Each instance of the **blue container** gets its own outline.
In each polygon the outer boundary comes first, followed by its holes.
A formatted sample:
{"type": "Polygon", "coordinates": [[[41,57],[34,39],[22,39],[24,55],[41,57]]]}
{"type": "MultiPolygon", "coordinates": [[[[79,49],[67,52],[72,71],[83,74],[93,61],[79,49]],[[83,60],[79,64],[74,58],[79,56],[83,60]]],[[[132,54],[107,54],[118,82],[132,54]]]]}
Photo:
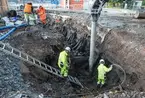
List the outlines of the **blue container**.
{"type": "Polygon", "coordinates": [[[56,4],[57,6],[60,2],[60,0],[51,0],[51,4],[56,4]]]}

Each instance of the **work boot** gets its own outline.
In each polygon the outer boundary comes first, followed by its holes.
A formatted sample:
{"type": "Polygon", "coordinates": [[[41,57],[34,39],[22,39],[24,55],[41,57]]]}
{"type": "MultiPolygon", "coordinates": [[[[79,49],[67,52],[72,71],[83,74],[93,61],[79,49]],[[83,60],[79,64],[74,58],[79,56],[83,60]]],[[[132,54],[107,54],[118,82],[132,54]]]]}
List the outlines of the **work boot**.
{"type": "Polygon", "coordinates": [[[103,84],[101,84],[100,87],[101,88],[105,85],[103,84]]]}
{"type": "Polygon", "coordinates": [[[46,26],[47,25],[43,24],[43,28],[46,28],[46,26]]]}
{"type": "Polygon", "coordinates": [[[97,83],[97,88],[101,87],[99,86],[101,85],[97,83]]]}
{"type": "Polygon", "coordinates": [[[67,79],[67,76],[63,76],[63,79],[67,79]]]}

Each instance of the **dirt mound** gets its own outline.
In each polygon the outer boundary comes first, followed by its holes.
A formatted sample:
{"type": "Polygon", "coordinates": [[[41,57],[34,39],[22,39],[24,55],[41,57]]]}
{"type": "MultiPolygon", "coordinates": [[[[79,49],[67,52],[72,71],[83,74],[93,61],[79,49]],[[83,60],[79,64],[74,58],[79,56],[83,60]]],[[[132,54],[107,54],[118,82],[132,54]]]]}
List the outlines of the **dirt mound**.
{"type": "Polygon", "coordinates": [[[20,72],[20,65],[19,67],[20,62],[19,60],[14,58],[10,56],[5,54],[6,53],[0,52],[0,98],[9,98],[8,95],[8,93],[17,91],[21,90],[25,90],[23,91],[27,90],[27,86],[29,85],[25,84],[24,85],[24,81],[22,76],[20,72]]]}
{"type": "Polygon", "coordinates": [[[121,65],[126,71],[129,77],[126,82],[127,82],[126,85],[128,86],[125,86],[133,89],[142,90],[145,88],[142,88],[144,84],[144,82],[143,82],[145,78],[144,77],[145,67],[144,69],[145,57],[144,47],[145,43],[144,34],[133,34],[133,33],[120,30],[111,30],[105,37],[104,42],[102,44],[101,51],[105,56],[108,59],[114,63],[117,63],[121,65]]]}

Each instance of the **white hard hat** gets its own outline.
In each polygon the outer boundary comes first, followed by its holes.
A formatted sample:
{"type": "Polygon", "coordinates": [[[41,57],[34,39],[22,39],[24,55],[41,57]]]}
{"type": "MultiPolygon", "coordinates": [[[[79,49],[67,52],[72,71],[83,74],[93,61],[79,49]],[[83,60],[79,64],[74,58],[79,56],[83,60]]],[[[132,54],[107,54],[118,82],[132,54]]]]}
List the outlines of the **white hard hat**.
{"type": "Polygon", "coordinates": [[[98,62],[101,63],[105,63],[104,59],[102,59],[98,62]]]}
{"type": "Polygon", "coordinates": [[[64,49],[70,52],[71,51],[70,47],[67,47],[64,49]]]}

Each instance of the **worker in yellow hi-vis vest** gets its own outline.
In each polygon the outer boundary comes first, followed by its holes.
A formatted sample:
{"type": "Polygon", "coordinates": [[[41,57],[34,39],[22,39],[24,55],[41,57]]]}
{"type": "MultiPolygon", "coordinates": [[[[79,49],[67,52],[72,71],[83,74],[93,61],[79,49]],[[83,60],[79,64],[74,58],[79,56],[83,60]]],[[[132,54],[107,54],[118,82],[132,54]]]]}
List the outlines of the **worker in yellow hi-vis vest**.
{"type": "Polygon", "coordinates": [[[98,71],[98,80],[97,85],[100,85],[101,88],[105,83],[105,74],[110,71],[112,70],[112,64],[108,69],[105,65],[105,62],[102,58],[99,62],[99,65],[97,69],[98,71]]]}
{"type": "Polygon", "coordinates": [[[64,77],[67,77],[68,76],[69,64],[69,59],[70,49],[71,51],[70,47],[66,47],[64,51],[63,51],[59,54],[58,63],[58,67],[59,67],[61,71],[61,75],[64,77]]]}

